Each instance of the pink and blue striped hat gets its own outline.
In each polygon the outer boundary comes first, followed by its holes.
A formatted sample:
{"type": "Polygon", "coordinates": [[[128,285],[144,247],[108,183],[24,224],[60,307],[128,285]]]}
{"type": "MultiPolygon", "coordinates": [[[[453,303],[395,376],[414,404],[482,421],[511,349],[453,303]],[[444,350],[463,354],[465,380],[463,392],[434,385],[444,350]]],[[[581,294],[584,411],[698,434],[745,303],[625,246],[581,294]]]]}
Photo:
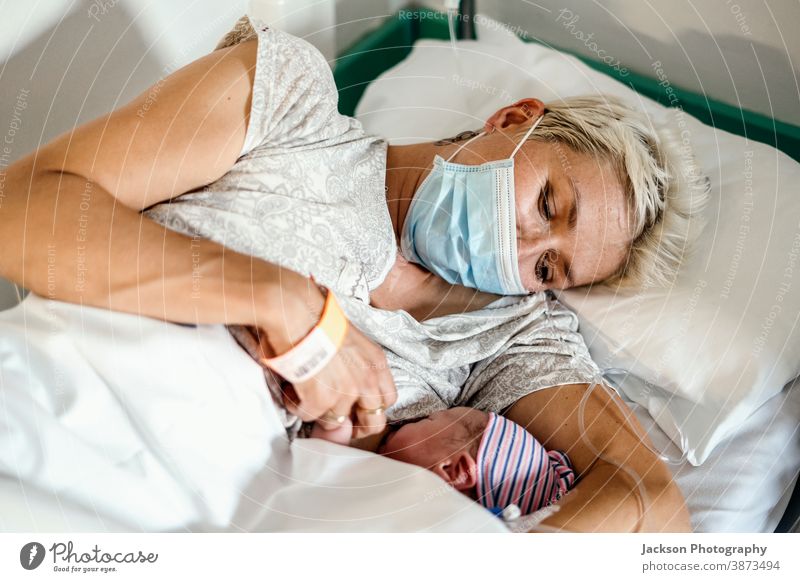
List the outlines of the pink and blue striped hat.
{"type": "Polygon", "coordinates": [[[557,500],[573,486],[576,477],[567,454],[557,451],[548,451],[523,427],[497,414],[490,413],[490,418],[481,440],[477,455],[477,501],[497,514],[511,504],[518,505],[522,515],[531,513],[557,500]]]}

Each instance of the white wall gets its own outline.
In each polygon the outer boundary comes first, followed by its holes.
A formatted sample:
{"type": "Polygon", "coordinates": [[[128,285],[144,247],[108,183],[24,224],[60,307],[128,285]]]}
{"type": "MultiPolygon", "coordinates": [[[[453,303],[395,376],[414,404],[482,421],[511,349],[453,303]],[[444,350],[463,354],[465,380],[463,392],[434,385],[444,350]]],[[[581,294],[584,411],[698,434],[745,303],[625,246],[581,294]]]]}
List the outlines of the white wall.
{"type": "MultiPolygon", "coordinates": [[[[196,0],[192,2],[133,0],[50,0],[43,2],[5,2],[0,23],[0,53],[4,62],[0,75],[0,136],[11,151],[0,162],[0,172],[10,163],[67,130],[128,102],[155,81],[211,49],[237,18],[247,10],[247,0],[196,0]]],[[[0,310],[16,303],[16,294],[9,283],[0,281],[0,310]]],[[[4,192],[8,197],[16,193],[4,192]]]]}
{"type": "MultiPolygon", "coordinates": [[[[0,24],[0,141],[10,149],[0,159],[0,173],[15,160],[67,130],[126,103],[160,78],[211,50],[237,19],[249,9],[249,0],[49,0],[42,2],[13,0],[3,3],[0,24]]],[[[405,3],[399,0],[326,0],[336,3],[335,47],[340,51],[405,3]]],[[[16,293],[10,284],[0,279],[0,310],[16,303],[16,293]]],[[[314,44],[317,37],[311,32],[307,39],[314,44]]]]}
{"type": "Polygon", "coordinates": [[[370,30],[377,28],[388,17],[410,3],[409,0],[336,0],[337,5],[336,14],[337,21],[336,30],[336,37],[337,53],[348,47],[370,30]]]}
{"type": "Polygon", "coordinates": [[[275,26],[306,39],[317,47],[333,65],[338,54],[367,32],[377,27],[389,16],[408,3],[406,0],[250,0],[251,14],[275,26]]]}
{"type": "MultiPolygon", "coordinates": [[[[130,100],[158,79],[211,50],[218,40],[249,7],[250,0],[192,0],[48,0],[45,7],[42,2],[6,2],[0,22],[0,57],[4,63],[0,73],[0,131],[5,135],[13,122],[15,106],[22,96],[24,111],[17,111],[11,157],[12,161],[64,131],[130,100]]],[[[335,28],[337,53],[404,4],[398,0],[335,0],[336,16],[340,23],[335,28]]],[[[315,12],[314,5],[332,4],[334,0],[311,0],[312,7],[298,12],[315,12]]],[[[311,30],[307,39],[313,43],[316,35],[311,30]]],[[[276,0],[252,0],[262,5],[276,0]]]]}
{"type": "MultiPolygon", "coordinates": [[[[800,126],[800,36],[796,33],[800,24],[800,3],[795,0],[601,0],[477,0],[478,11],[508,24],[516,30],[558,47],[571,50],[596,59],[596,51],[606,51],[601,55],[618,59],[631,70],[653,77],[653,62],[660,61],[671,84],[800,126]]],[[[441,0],[424,0],[425,5],[441,7],[441,0]]]]}

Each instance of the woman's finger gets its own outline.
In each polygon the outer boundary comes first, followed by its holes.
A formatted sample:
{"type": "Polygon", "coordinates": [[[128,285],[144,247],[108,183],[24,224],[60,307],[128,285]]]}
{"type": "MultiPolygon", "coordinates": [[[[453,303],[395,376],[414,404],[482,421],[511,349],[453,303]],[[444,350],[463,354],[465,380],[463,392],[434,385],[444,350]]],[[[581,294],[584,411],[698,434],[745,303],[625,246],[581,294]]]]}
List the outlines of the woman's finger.
{"type": "Polygon", "coordinates": [[[329,431],[339,430],[343,425],[347,424],[350,428],[350,432],[352,433],[353,424],[351,420],[351,411],[353,407],[353,403],[348,400],[340,400],[323,413],[316,417],[315,423],[324,430],[329,431]]]}
{"type": "Polygon", "coordinates": [[[397,400],[397,391],[395,383],[384,354],[382,354],[384,366],[377,369],[377,378],[380,393],[384,404],[384,408],[388,408],[395,404],[397,400]]]}
{"type": "MultiPolygon", "coordinates": [[[[305,421],[312,421],[327,413],[337,405],[341,399],[334,389],[313,378],[309,381],[294,385],[294,389],[296,394],[296,399],[293,403],[293,408],[289,411],[305,421]]],[[[345,408],[344,415],[348,412],[350,408],[345,408]]]]}
{"type": "Polygon", "coordinates": [[[366,436],[380,432],[385,426],[385,408],[382,396],[379,391],[374,390],[361,396],[356,404],[355,411],[356,422],[354,426],[354,438],[362,438],[366,436]]]}
{"type": "Polygon", "coordinates": [[[353,425],[350,419],[348,417],[342,424],[331,430],[326,430],[322,428],[319,422],[315,422],[310,434],[311,438],[318,438],[347,446],[349,444],[352,437],[353,425]]]}
{"type": "Polygon", "coordinates": [[[281,390],[284,404],[292,415],[299,404],[299,397],[296,392],[293,385],[284,381],[281,385],[281,390]]]}

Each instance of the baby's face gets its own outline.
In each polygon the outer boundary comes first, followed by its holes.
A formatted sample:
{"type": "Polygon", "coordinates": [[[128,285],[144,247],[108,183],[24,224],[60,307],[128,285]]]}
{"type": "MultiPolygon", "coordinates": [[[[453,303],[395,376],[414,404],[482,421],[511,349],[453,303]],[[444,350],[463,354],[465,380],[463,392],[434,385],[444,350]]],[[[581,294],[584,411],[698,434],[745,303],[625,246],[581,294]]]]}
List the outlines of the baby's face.
{"type": "Polygon", "coordinates": [[[488,423],[488,416],[483,412],[470,408],[458,407],[433,413],[428,417],[415,422],[406,424],[397,430],[389,434],[384,443],[378,452],[388,457],[430,469],[442,462],[455,452],[464,449],[469,437],[469,427],[481,422],[488,423]]]}

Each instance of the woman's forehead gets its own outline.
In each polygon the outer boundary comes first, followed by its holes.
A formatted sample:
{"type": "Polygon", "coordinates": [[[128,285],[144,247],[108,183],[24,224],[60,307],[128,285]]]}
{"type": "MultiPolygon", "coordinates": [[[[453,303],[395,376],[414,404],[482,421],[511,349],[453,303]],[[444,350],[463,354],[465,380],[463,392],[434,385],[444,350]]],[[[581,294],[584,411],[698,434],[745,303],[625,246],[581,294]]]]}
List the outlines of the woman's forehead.
{"type": "Polygon", "coordinates": [[[573,269],[576,273],[576,283],[580,285],[606,279],[618,271],[626,256],[632,240],[632,236],[628,220],[629,210],[621,187],[611,187],[601,181],[594,180],[582,187],[583,198],[575,232],[575,238],[572,251],[572,259],[573,269]]]}
{"type": "Polygon", "coordinates": [[[523,170],[521,180],[530,186],[548,181],[555,182],[574,183],[581,193],[585,192],[606,202],[620,203],[625,207],[625,182],[624,177],[618,166],[605,156],[588,152],[577,151],[563,143],[553,140],[543,141],[529,140],[525,147],[521,149],[515,164],[523,170]]]}

